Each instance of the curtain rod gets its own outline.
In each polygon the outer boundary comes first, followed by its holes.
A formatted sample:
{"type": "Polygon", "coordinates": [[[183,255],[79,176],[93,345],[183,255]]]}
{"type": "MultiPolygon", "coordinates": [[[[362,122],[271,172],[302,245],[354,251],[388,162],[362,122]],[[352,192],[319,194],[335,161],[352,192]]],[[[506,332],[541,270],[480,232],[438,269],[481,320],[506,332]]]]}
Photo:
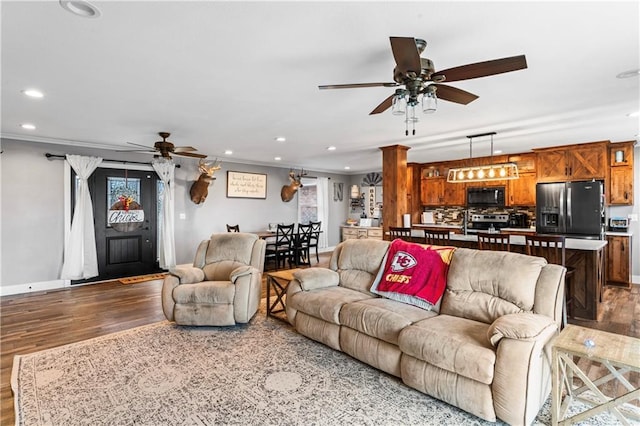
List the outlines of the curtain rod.
{"type": "MultiPolygon", "coordinates": [[[[103,159],[103,161],[108,162],[127,164],[132,164],[151,165],[151,163],[147,162],[131,161],[123,160],[119,160],[103,159]]],[[[44,153],[45,157],[50,158],[64,159],[67,157],[64,155],[57,155],[49,153],[44,153]]],[[[179,164],[175,164],[176,169],[181,167],[181,165],[179,164]]]]}

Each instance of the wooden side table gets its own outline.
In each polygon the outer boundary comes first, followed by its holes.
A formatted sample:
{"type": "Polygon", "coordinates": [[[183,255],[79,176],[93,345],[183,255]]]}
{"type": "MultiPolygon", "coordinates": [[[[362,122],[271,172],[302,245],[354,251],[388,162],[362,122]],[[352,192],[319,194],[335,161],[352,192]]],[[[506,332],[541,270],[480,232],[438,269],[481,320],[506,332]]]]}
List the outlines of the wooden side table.
{"type": "Polygon", "coordinates": [[[289,283],[293,280],[293,273],[300,269],[291,269],[289,270],[285,270],[266,273],[267,293],[266,297],[267,313],[267,317],[271,317],[286,321],[286,315],[276,315],[279,314],[285,313],[286,305],[286,294],[289,283]],[[271,304],[271,294],[273,290],[275,301],[271,304]]]}
{"type": "Polygon", "coordinates": [[[630,424],[629,419],[639,420],[638,411],[623,407],[622,404],[640,398],[640,388],[634,387],[624,375],[629,372],[640,373],[640,339],[572,325],[567,325],[552,343],[552,425],[572,424],[607,410],[624,425],[630,424]],[[600,362],[610,373],[594,380],[589,379],[586,373],[582,371],[574,361],[574,357],[587,358],[593,362],[600,362]],[[607,396],[597,387],[614,379],[618,380],[628,392],[618,396],[607,396]],[[592,407],[569,418],[564,418],[570,405],[573,400],[578,400],[592,407]],[[588,399],[581,395],[590,390],[592,398],[588,399]],[[574,382],[574,374],[582,383],[577,386],[574,382]]]}

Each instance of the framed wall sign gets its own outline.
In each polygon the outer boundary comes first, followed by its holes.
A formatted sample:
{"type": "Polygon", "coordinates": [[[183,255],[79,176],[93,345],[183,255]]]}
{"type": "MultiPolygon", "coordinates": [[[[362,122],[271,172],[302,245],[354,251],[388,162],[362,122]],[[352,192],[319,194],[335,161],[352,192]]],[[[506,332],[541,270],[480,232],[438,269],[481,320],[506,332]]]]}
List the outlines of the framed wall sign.
{"type": "Polygon", "coordinates": [[[227,171],[227,198],[247,198],[266,199],[266,195],[267,175],[265,174],[231,171],[227,171]]]}

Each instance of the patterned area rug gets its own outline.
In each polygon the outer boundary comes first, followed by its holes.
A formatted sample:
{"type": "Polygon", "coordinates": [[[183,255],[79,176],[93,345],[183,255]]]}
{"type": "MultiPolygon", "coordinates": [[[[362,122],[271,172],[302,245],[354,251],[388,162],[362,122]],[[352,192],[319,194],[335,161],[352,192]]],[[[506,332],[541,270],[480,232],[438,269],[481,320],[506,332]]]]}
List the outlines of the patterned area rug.
{"type": "MultiPolygon", "coordinates": [[[[346,355],[299,335],[283,322],[268,318],[260,311],[248,325],[218,328],[183,327],[163,322],[27,355],[15,357],[12,378],[16,412],[16,424],[25,425],[128,425],[257,425],[490,425],[476,417],[407,387],[400,380],[368,366],[346,355]]],[[[548,401],[534,423],[548,425],[551,421],[548,401]]],[[[599,421],[589,420],[586,424],[612,424],[606,413],[599,421]]]]}

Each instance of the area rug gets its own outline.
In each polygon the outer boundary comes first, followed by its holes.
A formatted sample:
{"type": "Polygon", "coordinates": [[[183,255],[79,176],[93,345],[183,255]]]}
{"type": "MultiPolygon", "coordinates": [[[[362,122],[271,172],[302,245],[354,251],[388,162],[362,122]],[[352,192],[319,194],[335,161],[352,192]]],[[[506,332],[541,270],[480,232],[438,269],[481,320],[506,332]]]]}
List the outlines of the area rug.
{"type": "Polygon", "coordinates": [[[133,284],[150,281],[155,280],[162,280],[168,274],[164,273],[159,273],[155,274],[151,274],[118,279],[119,282],[123,284],[133,284]]]}
{"type": "MultiPolygon", "coordinates": [[[[218,328],[184,327],[162,322],[77,343],[14,358],[12,380],[15,402],[16,424],[23,425],[276,425],[487,425],[492,424],[405,386],[400,380],[368,366],[346,355],[299,335],[285,323],[265,316],[260,311],[248,325],[218,328]]],[[[534,423],[547,425],[551,422],[548,401],[534,423]]],[[[609,424],[606,418],[595,423],[591,418],[587,424],[609,424]]]]}

